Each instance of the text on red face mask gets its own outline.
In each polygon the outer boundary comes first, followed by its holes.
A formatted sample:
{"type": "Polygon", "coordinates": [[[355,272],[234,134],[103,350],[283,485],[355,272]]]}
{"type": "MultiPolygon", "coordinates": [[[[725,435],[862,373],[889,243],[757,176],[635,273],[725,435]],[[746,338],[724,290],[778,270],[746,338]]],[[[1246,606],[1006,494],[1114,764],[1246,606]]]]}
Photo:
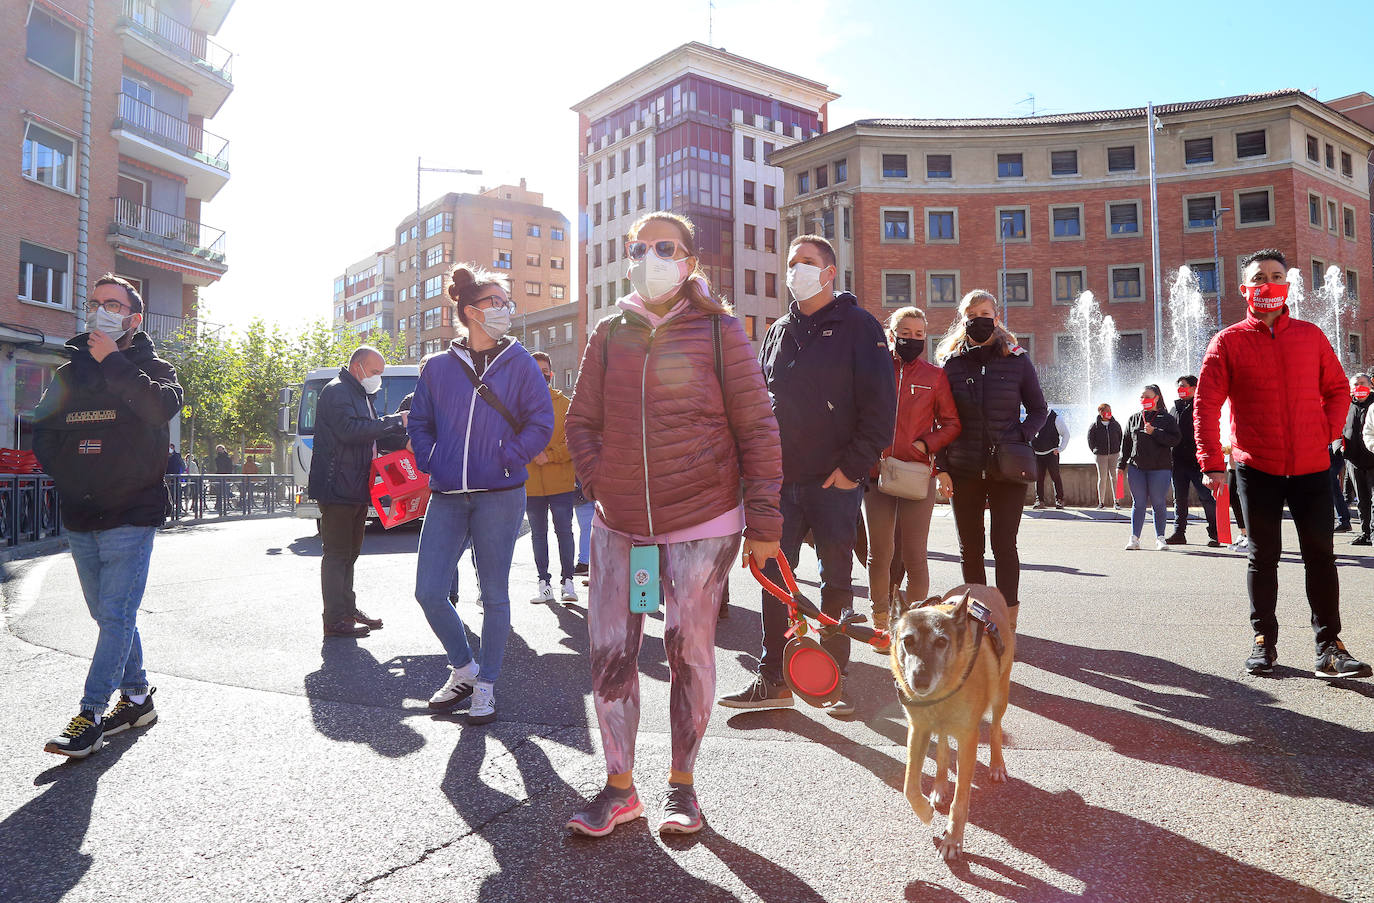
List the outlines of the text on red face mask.
{"type": "Polygon", "coordinates": [[[1260,285],[1248,285],[1241,288],[1250,309],[1258,313],[1269,313],[1279,310],[1286,304],[1289,288],[1288,283],[1267,283],[1260,285]]]}
{"type": "Polygon", "coordinates": [[[1154,411],[1156,407],[1156,398],[1150,398],[1142,400],[1142,409],[1146,411],[1154,411]]]}
{"type": "Polygon", "coordinates": [[[1352,390],[1352,397],[1358,401],[1363,401],[1369,398],[1372,390],[1369,386],[1358,386],[1352,390]]]}

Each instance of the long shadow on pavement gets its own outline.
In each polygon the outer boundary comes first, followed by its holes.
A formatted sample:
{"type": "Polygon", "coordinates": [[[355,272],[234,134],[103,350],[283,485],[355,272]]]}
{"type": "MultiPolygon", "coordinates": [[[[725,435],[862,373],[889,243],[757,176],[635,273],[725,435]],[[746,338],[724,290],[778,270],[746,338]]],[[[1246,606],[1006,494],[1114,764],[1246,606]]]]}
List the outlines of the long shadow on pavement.
{"type": "Polygon", "coordinates": [[[322,645],[320,669],[304,676],[304,690],[310,705],[312,721],[316,730],[333,741],[367,744],[373,751],[390,758],[401,758],[422,748],[425,742],[422,735],[404,723],[404,719],[419,712],[406,709],[406,702],[437,682],[428,678],[422,683],[419,674],[441,674],[442,664],[437,661],[417,661],[408,657],[381,663],[354,638],[325,638],[322,645]],[[330,703],[368,706],[362,713],[344,710],[330,703]]]}

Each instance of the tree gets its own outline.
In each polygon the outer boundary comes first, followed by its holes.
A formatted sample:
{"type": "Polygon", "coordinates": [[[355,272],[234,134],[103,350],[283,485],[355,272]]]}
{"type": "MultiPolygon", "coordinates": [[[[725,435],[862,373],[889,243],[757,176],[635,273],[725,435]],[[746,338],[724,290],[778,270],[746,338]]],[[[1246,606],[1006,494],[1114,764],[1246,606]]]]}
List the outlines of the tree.
{"type": "Polygon", "coordinates": [[[225,336],[222,328],[201,328],[194,322],[190,322],[164,346],[163,353],[176,369],[178,380],[184,391],[184,404],[181,416],[191,442],[190,451],[206,462],[216,443],[231,440],[238,428],[236,397],[243,374],[242,360],[236,342],[225,336]]]}

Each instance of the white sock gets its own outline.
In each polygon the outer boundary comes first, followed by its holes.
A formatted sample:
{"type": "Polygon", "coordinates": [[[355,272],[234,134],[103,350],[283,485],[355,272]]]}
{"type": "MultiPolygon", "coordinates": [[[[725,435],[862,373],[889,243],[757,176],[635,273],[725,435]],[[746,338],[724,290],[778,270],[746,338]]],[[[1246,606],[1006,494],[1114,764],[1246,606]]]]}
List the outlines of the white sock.
{"type": "Polygon", "coordinates": [[[130,701],[137,705],[142,705],[147,699],[149,694],[144,693],[142,694],[128,694],[130,701]]]}

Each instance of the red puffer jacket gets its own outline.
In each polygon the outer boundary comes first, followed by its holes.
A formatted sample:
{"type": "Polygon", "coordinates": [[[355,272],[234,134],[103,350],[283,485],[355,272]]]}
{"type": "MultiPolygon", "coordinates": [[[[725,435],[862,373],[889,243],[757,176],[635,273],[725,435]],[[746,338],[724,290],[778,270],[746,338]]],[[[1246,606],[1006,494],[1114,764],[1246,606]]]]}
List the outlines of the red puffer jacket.
{"type": "MultiPolygon", "coordinates": [[[[919,359],[907,365],[895,354],[893,360],[897,389],[897,404],[894,437],[892,444],[882,452],[882,457],[894,456],[899,460],[934,464],[934,454],[949,444],[961,433],[962,426],[944,369],[919,359]],[[929,450],[929,456],[921,454],[912,444],[918,439],[923,441],[929,450]]],[[[875,465],[870,475],[875,480],[879,473],[879,465],[875,465]]]]}
{"type": "Polygon", "coordinates": [[[761,371],[738,318],[720,316],[725,393],[716,374],[711,315],[692,306],[651,329],[646,319],[632,311],[600,321],[588,343],[566,423],[566,438],[585,495],[599,504],[602,518],[611,528],[635,535],[653,536],[698,525],[738,507],[742,482],[747,538],[774,542],[781,538],[780,490],[782,474],[778,429],[761,371]]]}
{"type": "Polygon", "coordinates": [[[1223,330],[1213,338],[1204,357],[1196,393],[1195,412],[1199,464],[1204,472],[1222,472],[1226,467],[1220,441],[1220,406],[1230,398],[1233,460],[1269,474],[1284,476],[1308,474],[1329,469],[1329,444],[1340,437],[1350,402],[1349,389],[1340,365],[1325,334],[1315,324],[1290,318],[1286,308],[1271,330],[1253,315],[1223,330]]]}

